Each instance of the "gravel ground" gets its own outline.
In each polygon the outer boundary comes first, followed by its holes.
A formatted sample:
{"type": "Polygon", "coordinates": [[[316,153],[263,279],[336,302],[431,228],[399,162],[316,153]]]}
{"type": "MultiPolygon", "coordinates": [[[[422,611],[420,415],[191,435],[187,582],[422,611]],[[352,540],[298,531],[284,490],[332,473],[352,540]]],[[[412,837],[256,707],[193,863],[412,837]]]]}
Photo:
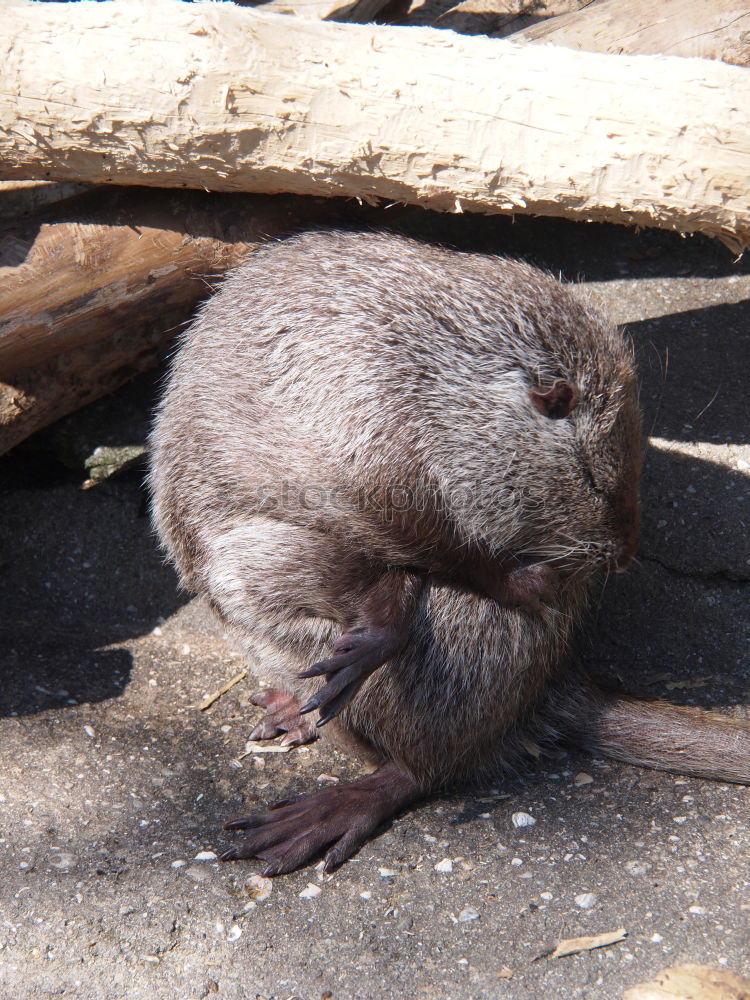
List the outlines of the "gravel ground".
{"type": "MultiPolygon", "coordinates": [[[[312,867],[267,884],[256,877],[263,863],[218,864],[214,856],[231,841],[220,822],[281,797],[358,774],[358,765],[324,741],[287,753],[244,753],[248,734],[261,712],[250,704],[252,677],[240,682],[205,712],[196,706],[244,666],[202,604],[179,591],[151,536],[139,463],[87,490],[84,461],[97,447],[142,445],[158,379],[148,377],[66,419],[2,460],[0,583],[5,634],[0,645],[0,848],[4,853],[0,914],[0,996],[13,1000],[41,997],[256,1000],[431,997],[447,1000],[558,997],[610,1000],[667,966],[693,961],[750,974],[749,789],[642,770],[582,755],[547,757],[526,777],[432,801],[404,815],[331,878],[312,867]],[[562,938],[619,930],[628,932],[620,943],[563,958],[542,957],[562,938]],[[533,817],[533,825],[514,826],[518,812],[533,817]]],[[[748,716],[749,438],[747,404],[750,267],[704,239],[550,221],[445,219],[405,212],[397,223],[415,233],[438,232],[456,245],[517,253],[589,285],[617,320],[627,324],[638,345],[649,444],[643,485],[644,519],[641,559],[627,575],[611,580],[595,609],[584,642],[585,659],[638,691],[748,716]]]]}

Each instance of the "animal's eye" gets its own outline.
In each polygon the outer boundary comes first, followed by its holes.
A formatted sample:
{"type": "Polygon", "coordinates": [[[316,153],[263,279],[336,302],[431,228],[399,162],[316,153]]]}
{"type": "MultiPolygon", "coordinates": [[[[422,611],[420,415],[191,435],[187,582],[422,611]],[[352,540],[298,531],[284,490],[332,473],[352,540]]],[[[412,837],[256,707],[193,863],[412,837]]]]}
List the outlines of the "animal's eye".
{"type": "Polygon", "coordinates": [[[561,419],[567,417],[578,404],[579,400],[577,391],[570,383],[562,379],[558,379],[548,388],[535,388],[530,391],[531,402],[542,415],[550,419],[561,419]]]}

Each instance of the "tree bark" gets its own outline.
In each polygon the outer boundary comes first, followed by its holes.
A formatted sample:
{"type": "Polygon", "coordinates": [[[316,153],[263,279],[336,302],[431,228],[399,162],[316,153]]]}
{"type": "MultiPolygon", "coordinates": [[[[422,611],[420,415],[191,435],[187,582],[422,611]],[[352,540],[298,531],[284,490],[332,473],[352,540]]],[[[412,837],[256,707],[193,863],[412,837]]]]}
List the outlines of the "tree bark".
{"type": "Polygon", "coordinates": [[[5,40],[0,101],[0,176],[321,195],[406,202],[445,211],[529,213],[708,233],[738,251],[750,242],[750,71],[716,62],[661,56],[612,56],[482,38],[468,38],[440,30],[332,24],[261,13],[227,4],[143,4],[115,0],[106,4],[6,4],[3,10],[5,40]]]}

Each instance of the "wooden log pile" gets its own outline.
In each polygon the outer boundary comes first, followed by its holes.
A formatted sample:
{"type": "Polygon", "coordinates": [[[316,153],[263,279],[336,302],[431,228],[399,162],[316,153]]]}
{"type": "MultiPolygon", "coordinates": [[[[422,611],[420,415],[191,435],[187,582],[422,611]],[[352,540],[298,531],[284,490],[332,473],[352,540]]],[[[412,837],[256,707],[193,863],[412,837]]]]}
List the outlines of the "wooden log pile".
{"type": "Polygon", "coordinates": [[[331,216],[338,209],[308,198],[277,200],[272,195],[344,196],[375,205],[405,203],[451,212],[523,213],[659,227],[717,237],[737,253],[750,243],[750,15],[738,0],[662,0],[657,11],[643,0],[468,0],[430,16],[428,5],[406,14],[406,0],[271,0],[260,9],[224,3],[33,3],[5,0],[0,65],[0,180],[100,186],[96,190],[24,218],[5,219],[0,230],[0,454],[38,428],[114,387],[155,360],[168,337],[210,289],[204,276],[220,274],[258,241],[331,216]],[[141,189],[102,190],[101,186],[125,184],[141,189]],[[398,18],[401,25],[357,23],[398,18]]]}

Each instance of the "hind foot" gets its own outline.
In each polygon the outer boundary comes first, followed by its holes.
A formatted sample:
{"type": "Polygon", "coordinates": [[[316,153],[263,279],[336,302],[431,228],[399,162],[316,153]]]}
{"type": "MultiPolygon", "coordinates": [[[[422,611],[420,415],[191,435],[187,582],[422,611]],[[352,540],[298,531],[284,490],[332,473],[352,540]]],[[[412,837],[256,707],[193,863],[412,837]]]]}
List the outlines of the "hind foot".
{"type": "Polygon", "coordinates": [[[258,725],[254,728],[249,737],[250,741],[270,740],[283,733],[280,745],[297,746],[311,742],[318,738],[318,734],[312,721],[304,718],[300,713],[300,705],[294,697],[278,689],[269,688],[261,691],[252,696],[251,700],[253,704],[266,709],[266,714],[258,725]]]}
{"type": "Polygon", "coordinates": [[[257,857],[269,862],[263,874],[271,876],[292,871],[327,850],[323,871],[330,872],[355,853],[359,848],[382,824],[421,795],[415,781],[391,761],[374,773],[356,782],[328,788],[294,799],[277,802],[265,813],[235,820],[224,825],[226,830],[250,830],[250,836],[221,856],[222,861],[257,857]]]}

